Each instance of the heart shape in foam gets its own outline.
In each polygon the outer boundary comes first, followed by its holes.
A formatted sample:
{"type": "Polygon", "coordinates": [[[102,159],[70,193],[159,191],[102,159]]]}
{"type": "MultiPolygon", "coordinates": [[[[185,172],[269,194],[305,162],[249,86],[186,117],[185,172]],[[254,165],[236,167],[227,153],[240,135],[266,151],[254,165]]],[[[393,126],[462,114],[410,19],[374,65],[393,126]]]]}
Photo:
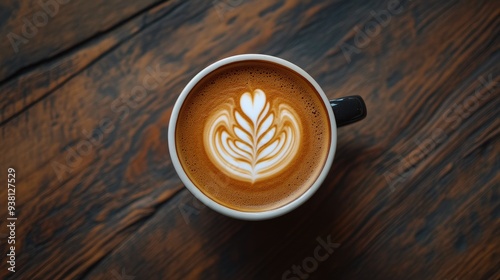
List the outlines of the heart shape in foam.
{"type": "Polygon", "coordinates": [[[253,121],[252,122],[256,123],[259,116],[263,111],[266,104],[266,96],[264,92],[260,89],[256,89],[252,94],[247,92],[242,95],[240,99],[240,106],[244,114],[253,121]]]}
{"type": "Polygon", "coordinates": [[[241,95],[238,103],[231,100],[217,108],[211,114],[205,125],[203,136],[205,149],[211,161],[224,173],[234,179],[253,183],[277,174],[287,167],[297,154],[299,149],[301,137],[301,127],[298,116],[291,106],[282,102],[272,105],[264,91],[257,89],[252,92],[246,92],[241,95]],[[234,104],[240,104],[239,108],[234,104]]]}

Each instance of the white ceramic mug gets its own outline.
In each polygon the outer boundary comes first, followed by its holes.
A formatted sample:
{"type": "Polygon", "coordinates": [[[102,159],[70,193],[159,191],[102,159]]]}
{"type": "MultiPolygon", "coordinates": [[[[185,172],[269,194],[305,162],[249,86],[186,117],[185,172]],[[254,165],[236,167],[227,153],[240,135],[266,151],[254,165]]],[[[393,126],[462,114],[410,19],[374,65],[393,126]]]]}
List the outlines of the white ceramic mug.
{"type": "Polygon", "coordinates": [[[175,103],[169,124],[168,135],[168,145],[173,165],[180,178],[190,192],[200,201],[212,209],[220,213],[230,217],[246,220],[262,220],[277,217],[289,212],[298,207],[312,196],[320,186],[326,177],[331,167],[334,157],[337,140],[337,127],[345,125],[363,119],[366,115],[366,108],[362,98],[358,96],[351,96],[333,100],[329,100],[325,93],[318,84],[309,74],[299,67],[285,60],[273,56],[258,54],[244,54],[230,57],[217,61],[204,69],[195,76],[186,86],[183,90],[175,103]],[[176,147],[175,134],[178,116],[184,101],[196,84],[203,78],[215,70],[230,63],[255,60],[271,62],[285,67],[297,73],[307,80],[315,89],[319,94],[324,102],[328,111],[329,121],[331,128],[331,142],[326,161],[321,172],[314,182],[301,196],[289,203],[278,208],[259,212],[245,212],[232,209],[218,203],[211,199],[198,189],[185,172],[179,160],[176,147]]]}

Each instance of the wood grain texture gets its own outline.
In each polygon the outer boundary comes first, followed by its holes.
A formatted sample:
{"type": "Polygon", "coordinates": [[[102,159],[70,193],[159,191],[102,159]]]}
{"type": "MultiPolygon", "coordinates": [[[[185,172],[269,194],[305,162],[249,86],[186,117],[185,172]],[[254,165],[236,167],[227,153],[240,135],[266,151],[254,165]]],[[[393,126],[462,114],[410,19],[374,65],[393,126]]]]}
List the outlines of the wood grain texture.
{"type": "Polygon", "coordinates": [[[0,71],[0,81],[12,75],[17,71],[34,64],[49,60],[53,57],[98,34],[118,25],[128,18],[140,13],[145,9],[161,1],[150,0],[146,1],[120,1],[116,0],[108,1],[105,6],[96,1],[46,0],[33,0],[23,1],[5,0],[1,5],[0,21],[1,25],[0,34],[2,38],[0,42],[0,49],[2,53],[1,62],[3,67],[0,71]]]}
{"type": "MultiPolygon", "coordinates": [[[[23,64],[18,61],[5,61],[6,71],[10,68],[17,69],[19,73],[11,78],[6,78],[0,85],[0,91],[3,95],[0,101],[0,124],[15,116],[45,96],[51,93],[57,88],[127,40],[134,36],[146,27],[167,14],[176,7],[176,3],[166,2],[148,7],[143,11],[124,19],[120,17],[127,16],[125,12],[113,20],[118,22],[116,28],[105,26],[106,30],[96,30],[92,25],[88,34],[83,33],[84,37],[78,38],[82,42],[60,41],[60,37],[42,38],[49,44],[56,44],[66,43],[65,46],[55,52],[50,48],[42,49],[35,45],[36,51],[40,53],[39,57],[47,57],[37,61],[37,56],[31,56],[25,48],[31,46],[30,42],[19,46],[18,55],[4,56],[5,59],[12,59],[27,58],[26,67],[20,70],[16,68],[23,64]],[[74,45],[67,44],[72,42],[74,45]]],[[[10,34],[11,26],[5,25],[0,33],[10,34]]],[[[92,17],[85,17],[84,25],[87,21],[95,24],[96,19],[92,17]]],[[[85,9],[90,15],[93,7],[85,5],[85,9]]],[[[73,21],[77,20],[72,16],[61,20],[73,21]]],[[[69,36],[74,36],[74,29],[69,29],[69,36]]],[[[5,49],[5,53],[9,54],[11,50],[5,49]]],[[[54,3],[55,0],[42,3],[54,3]]],[[[9,40],[9,47],[14,48],[9,40]]],[[[112,3],[108,8],[112,7],[112,3]]]]}
{"type": "MultiPolygon", "coordinates": [[[[169,1],[165,3],[114,1],[104,4],[78,2],[64,14],[62,36],[47,25],[44,45],[29,44],[31,50],[14,58],[1,52],[1,77],[9,79],[1,84],[0,106],[1,110],[0,180],[5,181],[8,166],[17,170],[17,273],[11,274],[2,260],[1,279],[130,279],[244,279],[301,279],[291,271],[313,257],[320,238],[340,245],[307,274],[308,279],[500,279],[500,174],[499,23],[500,5],[499,1],[405,1],[393,8],[390,1],[169,1]],[[321,189],[299,209],[282,217],[264,222],[245,222],[224,217],[201,205],[184,189],[171,164],[167,146],[168,122],[173,104],[185,84],[200,70],[218,59],[241,53],[265,53],[285,58],[310,72],[330,98],[359,94],[367,101],[368,119],[340,130],[334,165],[321,189]],[[156,80],[156,87],[138,92],[147,76],[156,80]],[[83,17],[79,11],[87,11],[88,23],[81,32],[74,30],[83,17]],[[377,25],[383,10],[390,14],[385,23],[377,25]],[[52,58],[51,49],[71,49],[52,58]],[[106,25],[97,19],[106,15],[106,25]],[[41,56],[49,58],[38,65],[41,56]]],[[[2,30],[10,30],[11,23],[22,15],[1,13],[2,30]]],[[[29,11],[11,2],[4,2],[2,8],[29,11]]],[[[0,251],[7,252],[7,244],[0,238],[0,251]]],[[[6,201],[7,189],[1,188],[0,199],[6,201]]],[[[0,215],[3,224],[7,213],[2,205],[0,215]]]]}

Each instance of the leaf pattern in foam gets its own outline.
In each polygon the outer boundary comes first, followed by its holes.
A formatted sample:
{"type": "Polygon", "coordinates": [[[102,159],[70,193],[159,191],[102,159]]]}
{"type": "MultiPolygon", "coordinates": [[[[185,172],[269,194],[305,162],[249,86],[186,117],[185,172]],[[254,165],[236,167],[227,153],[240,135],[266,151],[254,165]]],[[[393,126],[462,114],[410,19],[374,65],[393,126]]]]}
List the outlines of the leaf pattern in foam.
{"type": "Polygon", "coordinates": [[[300,123],[297,115],[290,105],[282,103],[272,107],[264,91],[257,89],[252,93],[246,92],[241,95],[239,102],[240,110],[236,109],[230,102],[217,111],[210,117],[205,126],[204,137],[205,148],[210,159],[217,167],[227,175],[239,180],[254,182],[266,178],[283,170],[297,154],[300,142],[300,123]]]}

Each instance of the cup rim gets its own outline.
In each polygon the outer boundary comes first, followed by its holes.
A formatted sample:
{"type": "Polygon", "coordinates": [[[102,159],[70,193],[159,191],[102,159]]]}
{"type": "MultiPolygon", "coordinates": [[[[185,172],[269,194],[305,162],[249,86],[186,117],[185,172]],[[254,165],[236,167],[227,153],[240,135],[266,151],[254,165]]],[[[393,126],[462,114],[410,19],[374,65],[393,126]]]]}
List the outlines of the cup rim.
{"type": "Polygon", "coordinates": [[[280,58],[268,55],[260,54],[242,54],[229,57],[219,60],[203,69],[194,77],[190,81],[184,88],[176,101],[171,114],[168,130],[168,147],[173,166],[181,180],[189,191],[200,201],[213,210],[229,217],[245,220],[262,220],[274,218],[285,214],[295,209],[309,199],[317,190],[323,182],[331,168],[335,153],[337,141],[337,128],[334,114],[329,102],[328,98],[320,86],[308,73],[298,66],[290,62],[280,58]],[[323,101],[328,113],[331,133],[331,140],[329,152],[322,170],[314,182],[304,193],[294,200],[278,208],[257,212],[248,212],[232,209],[213,200],[206,195],[191,181],[182,167],[177,153],[175,137],[176,128],[179,112],[186,98],[196,84],[203,78],[215,70],[225,65],[236,62],[247,61],[251,60],[267,61],[278,64],[294,71],[309,81],[318,93],[323,101]]]}

